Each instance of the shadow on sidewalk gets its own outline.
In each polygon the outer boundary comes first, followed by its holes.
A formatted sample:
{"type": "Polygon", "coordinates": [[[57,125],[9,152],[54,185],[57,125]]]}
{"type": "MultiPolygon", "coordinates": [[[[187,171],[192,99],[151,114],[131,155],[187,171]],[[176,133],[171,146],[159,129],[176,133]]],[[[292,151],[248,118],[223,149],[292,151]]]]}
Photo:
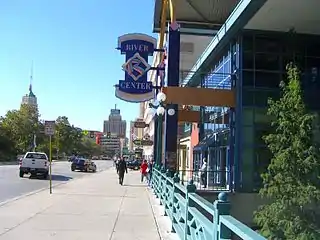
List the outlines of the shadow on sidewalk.
{"type": "MultiPolygon", "coordinates": [[[[74,178],[62,175],[52,175],[52,181],[68,181],[72,179],[74,178]]],[[[40,176],[36,176],[32,177],[34,176],[31,177],[30,175],[29,179],[33,179],[42,180],[49,181],[49,177],[46,179],[44,179],[40,176]]]]}

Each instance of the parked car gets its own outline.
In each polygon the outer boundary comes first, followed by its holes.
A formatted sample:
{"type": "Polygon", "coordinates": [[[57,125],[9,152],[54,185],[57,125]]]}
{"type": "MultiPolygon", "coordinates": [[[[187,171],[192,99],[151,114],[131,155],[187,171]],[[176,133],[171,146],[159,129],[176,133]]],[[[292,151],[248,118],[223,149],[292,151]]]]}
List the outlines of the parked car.
{"type": "Polygon", "coordinates": [[[127,168],[134,170],[139,170],[142,163],[142,161],[140,160],[134,160],[127,162],[127,168]]]}
{"type": "Polygon", "coordinates": [[[23,156],[25,157],[20,158],[19,163],[19,175],[21,178],[26,174],[31,174],[31,176],[33,176],[42,175],[44,179],[45,178],[49,177],[48,176],[49,169],[48,158],[46,154],[41,152],[28,152],[23,156]]]}
{"type": "Polygon", "coordinates": [[[72,161],[71,166],[71,171],[75,171],[76,170],[88,172],[90,171],[92,172],[96,172],[97,168],[95,163],[89,160],[82,158],[76,158],[72,161]]]}

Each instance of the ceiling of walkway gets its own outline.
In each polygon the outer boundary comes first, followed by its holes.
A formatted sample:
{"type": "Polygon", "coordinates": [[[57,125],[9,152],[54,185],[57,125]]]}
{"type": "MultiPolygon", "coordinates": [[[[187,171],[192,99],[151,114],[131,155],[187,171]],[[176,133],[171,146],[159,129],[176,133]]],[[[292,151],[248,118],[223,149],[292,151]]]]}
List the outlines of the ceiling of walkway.
{"type": "Polygon", "coordinates": [[[245,28],[248,29],[252,29],[272,31],[278,31],[285,32],[291,30],[293,30],[298,33],[311,34],[320,34],[320,16],[319,12],[320,6],[320,0],[267,0],[263,7],[262,7],[248,23],[245,28]]]}
{"type": "MultiPolygon", "coordinates": [[[[190,28],[209,29],[219,29],[221,24],[223,24],[236,5],[239,0],[175,0],[176,8],[176,18],[179,23],[183,26],[190,28]]],[[[162,4],[162,0],[155,0],[154,19],[154,31],[158,33],[160,26],[160,19],[162,4]]],[[[170,18],[168,12],[167,18],[168,22],[170,18]]]]}

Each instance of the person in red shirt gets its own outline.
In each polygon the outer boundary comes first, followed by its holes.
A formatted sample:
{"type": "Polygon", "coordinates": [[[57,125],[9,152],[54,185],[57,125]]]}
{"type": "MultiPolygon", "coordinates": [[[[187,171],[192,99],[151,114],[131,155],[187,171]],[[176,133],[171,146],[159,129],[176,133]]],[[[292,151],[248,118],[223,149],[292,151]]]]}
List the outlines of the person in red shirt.
{"type": "Polygon", "coordinates": [[[146,160],[144,160],[140,167],[141,177],[141,182],[143,182],[144,178],[147,177],[148,171],[148,165],[146,160]]]}

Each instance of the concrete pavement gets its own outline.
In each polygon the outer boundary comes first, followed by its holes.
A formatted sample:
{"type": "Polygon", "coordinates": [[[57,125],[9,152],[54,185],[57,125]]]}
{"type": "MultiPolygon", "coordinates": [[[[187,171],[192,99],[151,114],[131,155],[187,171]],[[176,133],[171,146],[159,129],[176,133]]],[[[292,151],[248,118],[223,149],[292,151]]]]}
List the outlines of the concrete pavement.
{"type": "MultiPolygon", "coordinates": [[[[49,186],[49,181],[42,179],[30,179],[28,175],[23,178],[18,177],[19,169],[19,165],[8,165],[0,167],[0,203],[27,193],[40,190],[49,186]]],[[[70,162],[54,162],[52,168],[53,178],[53,185],[58,185],[66,182],[72,179],[84,177],[92,174],[93,173],[77,172],[72,172],[70,169],[70,162]]],[[[113,165],[112,161],[104,161],[100,160],[95,162],[97,165],[98,171],[107,169],[113,165]]]]}
{"type": "Polygon", "coordinates": [[[139,172],[131,171],[125,177],[124,186],[120,186],[117,182],[117,176],[114,169],[110,169],[103,172],[97,173],[84,178],[80,178],[54,188],[53,194],[49,195],[47,191],[43,191],[27,197],[0,206],[0,240],[14,240],[24,238],[28,238],[36,240],[56,239],[63,240],[101,239],[116,240],[147,240],[170,239],[177,239],[176,234],[170,234],[170,226],[162,222],[159,226],[158,217],[155,213],[153,207],[157,203],[152,203],[151,191],[149,191],[145,185],[139,182],[140,178],[139,172]]]}

